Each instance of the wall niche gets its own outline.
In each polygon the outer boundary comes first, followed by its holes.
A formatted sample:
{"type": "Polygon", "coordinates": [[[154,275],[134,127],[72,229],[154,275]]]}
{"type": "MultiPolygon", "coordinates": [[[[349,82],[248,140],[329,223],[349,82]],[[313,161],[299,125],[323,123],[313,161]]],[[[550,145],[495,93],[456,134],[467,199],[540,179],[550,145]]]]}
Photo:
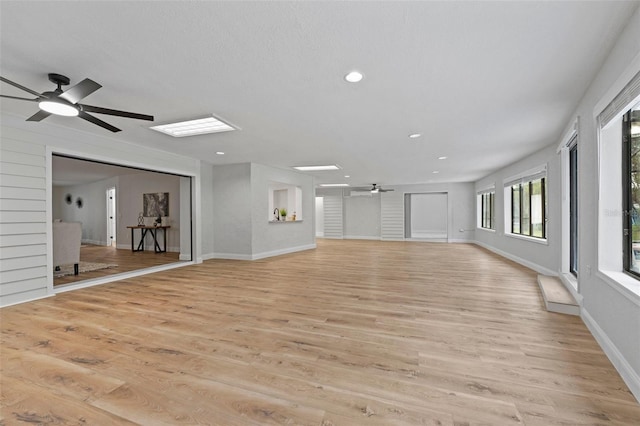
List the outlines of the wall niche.
{"type": "Polygon", "coordinates": [[[269,208],[268,213],[268,221],[273,223],[284,222],[297,222],[302,221],[302,191],[301,187],[280,182],[270,182],[268,189],[269,208]],[[283,211],[286,211],[286,216],[283,216],[283,211]]]}

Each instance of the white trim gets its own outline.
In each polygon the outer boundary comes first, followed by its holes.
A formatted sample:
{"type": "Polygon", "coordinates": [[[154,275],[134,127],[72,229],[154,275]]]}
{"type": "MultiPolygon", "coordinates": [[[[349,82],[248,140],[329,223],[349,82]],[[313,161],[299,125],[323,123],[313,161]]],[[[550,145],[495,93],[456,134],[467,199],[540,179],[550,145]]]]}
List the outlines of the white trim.
{"type": "Polygon", "coordinates": [[[476,190],[477,194],[478,195],[486,193],[495,192],[496,187],[496,183],[494,181],[493,183],[481,187],[476,190]]]}
{"type": "Polygon", "coordinates": [[[473,243],[480,246],[501,256],[520,264],[537,272],[546,275],[553,276],[557,276],[557,273],[547,268],[527,260],[503,251],[489,245],[485,243],[478,241],[473,241],[473,243]]]}
{"type": "Polygon", "coordinates": [[[258,260],[266,258],[271,257],[302,251],[309,250],[318,248],[315,243],[302,246],[293,247],[255,254],[220,253],[213,253],[206,256],[214,256],[206,258],[210,259],[246,260],[248,261],[253,260],[258,260]]]}
{"type": "Polygon", "coordinates": [[[538,166],[516,174],[503,179],[503,186],[508,187],[517,181],[534,180],[529,178],[544,174],[546,177],[547,171],[547,163],[544,163],[538,166]]]}
{"type": "Polygon", "coordinates": [[[448,239],[448,243],[475,243],[475,241],[470,239],[448,239]]]}
{"type": "Polygon", "coordinates": [[[581,307],[581,318],[600,346],[633,394],[640,403],[640,377],[610,339],[584,307],[581,307]]]}
{"type": "Polygon", "coordinates": [[[296,252],[309,250],[314,249],[317,247],[315,243],[311,244],[300,246],[282,249],[254,254],[251,256],[251,260],[255,260],[282,255],[296,252]]]}
{"type": "Polygon", "coordinates": [[[484,231],[487,232],[494,233],[497,231],[494,229],[486,228],[479,226],[475,229],[484,231]]]}
{"type": "Polygon", "coordinates": [[[146,268],[103,277],[55,287],[54,290],[55,294],[62,293],[79,289],[86,288],[136,277],[177,268],[195,264],[192,262],[185,262],[183,263],[175,263],[146,268]]]}
{"type": "Polygon", "coordinates": [[[601,280],[628,299],[637,306],[640,306],[640,281],[630,276],[623,272],[599,270],[595,273],[601,280]]]}
{"type": "MultiPolygon", "coordinates": [[[[32,302],[39,300],[48,298],[53,297],[56,295],[52,293],[51,294],[47,294],[42,296],[31,298],[29,299],[16,301],[8,304],[4,304],[0,306],[0,308],[4,308],[16,305],[32,302]]],[[[16,293],[19,294],[21,293],[16,293]]]]}
{"type": "Polygon", "coordinates": [[[365,240],[374,240],[379,241],[381,237],[377,236],[364,236],[350,235],[346,235],[342,238],[345,239],[365,240]]]}
{"type": "Polygon", "coordinates": [[[214,253],[216,252],[212,253],[213,257],[211,258],[216,259],[237,260],[252,260],[251,255],[242,254],[230,253],[214,253]]]}
{"type": "Polygon", "coordinates": [[[564,149],[569,147],[572,140],[576,137],[578,133],[579,123],[579,116],[576,116],[574,119],[572,124],[569,129],[564,135],[561,140],[561,141],[556,150],[557,155],[564,149]]]}
{"type": "MultiPolygon", "coordinates": [[[[596,104],[593,110],[593,116],[599,127],[600,124],[597,119],[597,118],[607,107],[622,91],[638,72],[640,72],[640,52],[633,59],[627,67],[620,75],[616,81],[609,88],[596,104]]],[[[626,112],[626,109],[619,114],[620,116],[626,112]]],[[[616,117],[610,121],[615,121],[616,117]]]]}
{"type": "MultiPolygon", "coordinates": [[[[88,244],[102,246],[107,246],[107,243],[104,241],[95,240],[87,239],[82,239],[81,242],[83,244],[88,244]]],[[[116,248],[118,248],[117,245],[116,248]]]]}
{"type": "Polygon", "coordinates": [[[208,260],[215,259],[215,253],[207,253],[202,255],[200,263],[203,261],[208,260]]]}
{"type": "Polygon", "coordinates": [[[544,238],[535,237],[507,232],[503,233],[507,237],[515,238],[544,245],[548,245],[548,240],[544,238]]]}

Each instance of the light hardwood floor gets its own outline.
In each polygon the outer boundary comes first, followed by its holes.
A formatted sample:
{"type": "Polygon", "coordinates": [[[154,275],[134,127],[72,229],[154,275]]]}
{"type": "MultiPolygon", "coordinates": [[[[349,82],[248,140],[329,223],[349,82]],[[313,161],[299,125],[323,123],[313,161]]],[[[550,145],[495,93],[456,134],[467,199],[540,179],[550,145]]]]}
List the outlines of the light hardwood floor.
{"type": "Polygon", "coordinates": [[[117,267],[81,273],[78,276],[70,275],[54,278],[54,286],[63,285],[96,278],[100,278],[111,275],[162,265],[179,262],[179,253],[168,252],[162,253],[157,253],[150,251],[133,252],[129,249],[116,249],[116,247],[92,245],[82,245],[80,257],[81,262],[88,262],[103,263],[117,265],[117,267]]]}
{"type": "Polygon", "coordinates": [[[269,424],[357,425],[419,424],[436,425],[640,425],[640,407],[579,317],[545,312],[537,286],[535,273],[473,245],[427,243],[318,240],[318,249],[252,262],[218,260],[61,294],[52,298],[1,309],[2,330],[1,413],[4,423],[117,425],[208,424],[226,425],[269,424]]]}

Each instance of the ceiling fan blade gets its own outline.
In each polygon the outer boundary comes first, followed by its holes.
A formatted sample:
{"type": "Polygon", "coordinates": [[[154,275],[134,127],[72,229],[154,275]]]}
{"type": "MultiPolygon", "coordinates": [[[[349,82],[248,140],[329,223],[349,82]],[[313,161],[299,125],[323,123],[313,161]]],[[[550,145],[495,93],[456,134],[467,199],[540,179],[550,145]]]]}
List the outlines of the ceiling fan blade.
{"type": "Polygon", "coordinates": [[[5,95],[0,94],[0,97],[7,98],[11,99],[29,101],[36,102],[40,99],[38,98],[34,99],[18,97],[5,95]]]}
{"type": "Polygon", "coordinates": [[[145,120],[150,121],[154,121],[154,116],[136,113],[116,110],[105,108],[88,105],[80,104],[83,110],[83,111],[103,114],[116,116],[135,119],[145,120]]]}
{"type": "Polygon", "coordinates": [[[34,121],[38,122],[51,115],[52,114],[48,112],[43,110],[40,110],[35,114],[27,119],[26,121],[34,121]]]}
{"type": "Polygon", "coordinates": [[[44,98],[44,96],[39,93],[21,85],[5,78],[1,76],[0,77],[0,81],[4,82],[22,90],[32,94],[38,97],[39,98],[44,98]]]}
{"type": "Polygon", "coordinates": [[[103,86],[90,79],[86,78],[79,83],[63,92],[59,97],[65,100],[74,104],[85,97],[89,95],[97,90],[103,86]]]}
{"type": "Polygon", "coordinates": [[[121,129],[119,129],[83,111],[80,111],[78,117],[111,131],[115,133],[121,131],[121,129]]]}

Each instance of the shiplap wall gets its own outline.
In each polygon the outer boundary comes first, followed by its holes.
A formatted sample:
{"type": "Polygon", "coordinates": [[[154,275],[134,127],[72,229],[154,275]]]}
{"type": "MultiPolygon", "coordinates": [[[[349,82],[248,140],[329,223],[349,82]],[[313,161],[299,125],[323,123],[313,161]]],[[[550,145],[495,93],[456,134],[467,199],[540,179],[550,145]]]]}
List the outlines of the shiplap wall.
{"type": "Polygon", "coordinates": [[[46,148],[42,145],[26,143],[3,138],[0,150],[0,306],[5,306],[21,301],[47,296],[47,245],[46,222],[46,148]]]}
{"type": "Polygon", "coordinates": [[[381,240],[403,240],[405,235],[404,222],[404,195],[402,191],[396,191],[394,192],[386,192],[380,194],[381,200],[381,240]]]}
{"type": "Polygon", "coordinates": [[[343,239],[343,203],[342,194],[337,195],[325,195],[323,200],[324,206],[324,238],[332,238],[343,239]]]}

